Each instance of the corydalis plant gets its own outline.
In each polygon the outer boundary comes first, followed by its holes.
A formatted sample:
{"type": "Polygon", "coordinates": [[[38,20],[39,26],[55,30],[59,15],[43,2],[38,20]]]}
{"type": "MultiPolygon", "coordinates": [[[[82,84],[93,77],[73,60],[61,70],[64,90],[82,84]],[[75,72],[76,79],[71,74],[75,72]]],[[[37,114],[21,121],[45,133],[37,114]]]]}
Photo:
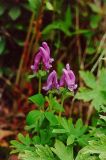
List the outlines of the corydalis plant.
{"type": "Polygon", "coordinates": [[[63,155],[61,156],[57,154],[57,159],[55,154],[60,152],[56,152],[58,144],[60,149],[61,144],[64,147],[61,149],[66,151],[65,155],[64,160],[67,160],[69,155],[70,155],[72,154],[73,157],[72,149],[70,150],[70,146],[69,145],[73,143],[75,138],[73,138],[73,142],[70,142],[70,137],[74,137],[75,136],[71,135],[70,130],[75,127],[70,124],[72,126],[71,129],[70,129],[66,119],[62,117],[62,112],[64,112],[64,103],[65,99],[72,95],[72,91],[78,86],[75,83],[75,76],[73,72],[70,68],[70,65],[68,64],[67,63],[66,68],[63,69],[62,77],[58,81],[57,72],[54,70],[48,75],[46,84],[47,85],[43,86],[43,89],[49,93],[45,97],[41,92],[41,83],[42,73],[46,71],[48,72],[49,70],[52,66],[53,58],[50,57],[50,50],[46,42],[43,42],[36,56],[35,55],[34,63],[31,67],[34,72],[34,76],[35,74],[38,79],[39,77],[39,93],[29,97],[29,100],[37,106],[37,109],[30,112],[27,116],[26,120],[27,124],[26,129],[30,134],[31,132],[31,138],[27,134],[25,137],[21,134],[17,135],[20,142],[14,141],[11,142],[12,145],[16,150],[13,151],[13,153],[22,153],[20,157],[20,160],[24,160],[23,158],[30,160],[31,159],[37,159],[35,160],[42,159],[48,159],[52,160],[59,159],[63,160],[63,155]],[[45,149],[45,151],[49,149],[49,154],[47,154],[47,152],[44,152],[44,156],[42,158],[42,152],[38,149],[39,154],[37,156],[37,146],[41,146],[44,151],[45,149]],[[67,141],[66,143],[68,144],[65,149],[65,146],[63,142],[59,142],[58,140],[61,139],[61,135],[63,137],[64,135],[64,142],[67,141]],[[31,155],[25,157],[25,152],[28,152],[27,151],[31,152],[31,155]],[[56,143],[54,150],[53,148],[56,140],[60,144],[56,143]],[[51,148],[52,146],[52,150],[50,150],[49,147],[51,148]],[[58,133],[55,132],[57,129],[58,133]],[[58,94],[58,97],[55,96],[58,94]],[[51,155],[51,159],[50,157],[50,153],[51,155]],[[70,151],[70,154],[69,153],[69,149],[70,151]],[[59,97],[60,99],[57,98],[59,97]],[[45,156],[46,153],[46,157],[45,156]]]}

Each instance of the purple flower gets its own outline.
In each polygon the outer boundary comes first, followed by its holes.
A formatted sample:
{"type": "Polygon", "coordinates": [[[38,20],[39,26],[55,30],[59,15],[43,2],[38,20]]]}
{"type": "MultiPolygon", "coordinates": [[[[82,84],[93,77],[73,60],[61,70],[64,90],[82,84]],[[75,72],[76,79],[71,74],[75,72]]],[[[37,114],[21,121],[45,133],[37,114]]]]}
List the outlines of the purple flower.
{"type": "Polygon", "coordinates": [[[42,57],[43,63],[46,69],[47,70],[48,70],[52,67],[51,63],[55,60],[52,58],[50,58],[50,50],[46,42],[43,42],[42,45],[44,47],[40,47],[40,51],[42,55],[42,57]]]}
{"type": "Polygon", "coordinates": [[[43,89],[47,91],[53,88],[57,88],[58,90],[59,86],[57,78],[57,74],[55,70],[53,70],[49,75],[47,79],[47,83],[46,86],[43,87],[43,89]]]}
{"type": "Polygon", "coordinates": [[[65,86],[66,85],[70,91],[72,91],[77,88],[77,84],[75,84],[75,76],[72,70],[70,70],[70,66],[68,63],[66,66],[66,69],[63,69],[63,74],[60,80],[60,87],[65,86]]]}
{"type": "Polygon", "coordinates": [[[50,49],[47,43],[45,42],[43,42],[42,45],[42,47],[40,47],[38,52],[36,56],[35,57],[34,61],[34,65],[31,66],[31,69],[35,72],[37,72],[39,68],[39,64],[42,63],[44,68],[45,68],[46,72],[47,71],[52,67],[51,63],[55,60],[52,58],[50,58],[50,49]]]}
{"type": "Polygon", "coordinates": [[[35,57],[34,61],[34,65],[31,65],[31,69],[35,72],[37,72],[38,71],[40,62],[42,57],[41,52],[38,52],[36,56],[35,57]]]}

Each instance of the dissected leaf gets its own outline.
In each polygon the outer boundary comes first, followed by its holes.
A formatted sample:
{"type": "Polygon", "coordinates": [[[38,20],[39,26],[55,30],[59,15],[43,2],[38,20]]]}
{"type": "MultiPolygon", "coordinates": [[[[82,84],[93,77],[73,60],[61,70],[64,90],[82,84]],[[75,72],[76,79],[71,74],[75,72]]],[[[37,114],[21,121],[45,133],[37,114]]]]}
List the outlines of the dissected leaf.
{"type": "Polygon", "coordinates": [[[106,90],[105,92],[106,84],[106,70],[105,68],[101,69],[101,70],[99,76],[97,80],[95,80],[95,78],[93,74],[87,71],[87,72],[82,71],[80,72],[81,76],[85,83],[87,87],[85,88],[79,88],[79,90],[76,95],[75,98],[78,99],[82,100],[86,102],[92,101],[91,102],[92,106],[98,111],[104,110],[105,113],[105,108],[102,107],[106,105],[106,90]],[[90,88],[87,88],[88,87],[90,88]]]}
{"type": "Polygon", "coordinates": [[[94,97],[96,93],[93,91],[89,89],[85,88],[81,88],[80,88],[78,93],[77,91],[77,95],[76,93],[75,98],[80,100],[81,99],[86,102],[87,101],[91,101],[93,97],[94,97]]]}
{"type": "Polygon", "coordinates": [[[80,71],[80,75],[82,79],[83,79],[85,83],[88,87],[92,88],[96,87],[96,81],[95,77],[91,72],[87,71],[86,72],[84,71],[80,71]]]}
{"type": "Polygon", "coordinates": [[[23,136],[20,132],[18,135],[18,140],[22,143],[26,145],[30,145],[31,144],[31,140],[29,136],[30,135],[23,136]]]}
{"type": "Polygon", "coordinates": [[[11,143],[11,146],[13,149],[11,153],[12,154],[17,153],[19,153],[17,152],[22,153],[26,150],[33,151],[33,147],[29,146],[27,146],[15,140],[13,140],[9,143],[11,143]]]}
{"type": "Polygon", "coordinates": [[[25,150],[24,153],[20,153],[19,155],[19,159],[21,160],[40,160],[37,155],[35,150],[34,152],[27,150],[25,150]],[[36,159],[35,158],[36,156],[36,159]],[[37,159],[37,158],[38,158],[39,159],[37,159]]]}
{"type": "Polygon", "coordinates": [[[74,147],[70,146],[69,147],[64,145],[63,142],[62,142],[58,140],[56,140],[55,147],[54,149],[53,147],[51,148],[53,152],[57,155],[60,160],[69,160],[67,159],[73,160],[73,148],[74,147]]]}
{"type": "MultiPolygon", "coordinates": [[[[88,145],[82,149],[79,153],[79,157],[81,157],[83,155],[87,155],[88,153],[89,157],[93,157],[90,155],[94,155],[95,157],[95,153],[99,159],[100,157],[100,160],[105,160],[106,158],[106,135],[101,135],[98,140],[94,140],[90,141],[88,145]]],[[[80,159],[75,159],[78,160],[80,159]]]]}

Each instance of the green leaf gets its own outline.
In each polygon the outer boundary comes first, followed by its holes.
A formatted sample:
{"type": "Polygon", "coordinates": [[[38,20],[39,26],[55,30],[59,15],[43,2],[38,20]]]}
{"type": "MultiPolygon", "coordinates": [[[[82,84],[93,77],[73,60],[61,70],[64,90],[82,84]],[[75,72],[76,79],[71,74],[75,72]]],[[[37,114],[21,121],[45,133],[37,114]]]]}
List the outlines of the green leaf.
{"type": "Polygon", "coordinates": [[[36,77],[36,74],[31,74],[33,75],[28,75],[28,78],[31,79],[36,77]]]}
{"type": "Polygon", "coordinates": [[[24,45],[24,41],[20,39],[15,39],[14,37],[14,41],[21,47],[25,46],[24,45]]]}
{"type": "Polygon", "coordinates": [[[40,145],[36,145],[37,149],[36,152],[40,159],[38,160],[57,160],[57,158],[54,158],[54,156],[49,146],[45,145],[45,146],[40,145]]]}
{"type": "Polygon", "coordinates": [[[64,110],[63,106],[60,106],[62,105],[58,103],[57,100],[56,100],[53,98],[52,97],[51,104],[53,109],[57,112],[64,112],[64,110]]]}
{"type": "Polygon", "coordinates": [[[105,111],[105,108],[102,106],[106,106],[106,88],[105,90],[106,86],[106,69],[104,68],[102,68],[99,73],[99,75],[97,81],[93,74],[87,71],[86,72],[82,71],[81,70],[80,74],[86,85],[86,88],[82,88],[81,86],[75,97],[77,99],[83,100],[83,101],[87,102],[91,101],[92,106],[98,111],[100,112],[101,111],[105,111]],[[87,88],[88,87],[90,88],[87,88]]]}
{"type": "Polygon", "coordinates": [[[44,35],[48,34],[52,31],[55,30],[59,30],[63,32],[64,32],[64,34],[68,35],[66,36],[71,36],[71,33],[69,29],[71,27],[72,23],[72,17],[70,7],[68,7],[65,14],[64,19],[65,20],[59,20],[55,21],[51,24],[50,24],[43,29],[42,34],[44,35]]]}
{"type": "Polygon", "coordinates": [[[93,156],[89,154],[81,154],[80,151],[75,160],[100,160],[97,156],[93,156]]]}
{"type": "Polygon", "coordinates": [[[52,4],[53,3],[51,3],[48,1],[46,1],[46,8],[51,11],[55,10],[54,9],[54,8],[52,4]]]}
{"type": "Polygon", "coordinates": [[[89,141],[89,144],[80,151],[79,153],[80,157],[81,155],[85,155],[89,154],[90,158],[92,154],[94,157],[95,155],[99,158],[101,159],[99,160],[105,160],[106,158],[106,135],[100,135],[98,139],[96,140],[89,141]]]}
{"type": "Polygon", "coordinates": [[[4,52],[6,46],[6,42],[4,38],[2,37],[0,37],[0,54],[1,56],[4,52]]]}
{"type": "Polygon", "coordinates": [[[37,110],[32,110],[34,111],[29,112],[27,116],[26,121],[28,125],[32,125],[39,119],[40,119],[43,113],[37,110]]]}
{"type": "Polygon", "coordinates": [[[67,27],[70,27],[72,24],[72,16],[70,7],[68,5],[67,11],[66,9],[65,19],[65,23],[67,27]]]}
{"type": "Polygon", "coordinates": [[[91,55],[95,53],[95,48],[91,46],[89,46],[88,48],[87,46],[86,53],[90,55],[91,55]]]}
{"type": "Polygon", "coordinates": [[[56,116],[51,112],[45,112],[45,117],[47,118],[51,125],[57,125],[58,123],[56,116]]]}
{"type": "Polygon", "coordinates": [[[97,13],[101,13],[102,11],[100,7],[100,6],[95,3],[89,3],[89,5],[93,12],[97,13]]]}
{"type": "Polygon", "coordinates": [[[64,129],[53,129],[52,133],[60,134],[63,133],[61,134],[66,133],[66,130],[64,129]]]}
{"type": "Polygon", "coordinates": [[[36,94],[28,98],[29,100],[35,104],[40,107],[43,107],[45,102],[45,99],[42,94],[36,94]]]}
{"type": "Polygon", "coordinates": [[[6,7],[1,1],[0,4],[0,15],[1,17],[4,13],[6,9],[6,7]]]}
{"type": "Polygon", "coordinates": [[[31,140],[28,134],[27,136],[26,134],[25,138],[20,132],[18,135],[18,140],[24,144],[29,146],[31,144],[31,140]]]}
{"type": "Polygon", "coordinates": [[[36,151],[32,151],[34,152],[27,150],[25,150],[24,153],[20,153],[19,155],[19,159],[21,160],[40,160],[36,153],[36,151]],[[36,156],[36,159],[35,158],[36,156]]]}
{"type": "Polygon", "coordinates": [[[19,159],[22,160],[57,160],[56,156],[55,158],[49,146],[45,145],[47,146],[37,145],[35,145],[35,147],[33,151],[25,150],[23,153],[19,154],[19,159]]]}
{"type": "Polygon", "coordinates": [[[91,28],[95,29],[96,28],[98,27],[101,20],[101,16],[99,15],[92,15],[90,18],[90,24],[91,28]]]}
{"type": "Polygon", "coordinates": [[[11,152],[11,154],[14,153],[19,153],[17,152],[21,153],[25,151],[26,150],[32,151],[33,149],[33,147],[29,146],[27,146],[15,140],[13,140],[9,143],[11,143],[11,147],[15,149],[11,152]]]}
{"type": "Polygon", "coordinates": [[[42,77],[46,76],[47,72],[42,70],[39,70],[38,73],[38,78],[39,76],[42,77]]]}
{"type": "Polygon", "coordinates": [[[75,128],[77,128],[79,131],[81,127],[82,129],[83,125],[82,119],[78,119],[76,123],[75,128]]]}
{"type": "Polygon", "coordinates": [[[35,145],[36,144],[40,144],[41,142],[40,137],[38,136],[34,136],[32,139],[32,143],[35,145]]]}
{"type": "Polygon", "coordinates": [[[104,120],[106,123],[106,116],[100,115],[100,118],[104,120]]]}
{"type": "Polygon", "coordinates": [[[90,30],[84,29],[79,29],[75,30],[75,32],[71,32],[71,36],[83,34],[87,35],[85,34],[90,34],[90,30]]]}
{"type": "Polygon", "coordinates": [[[41,0],[28,0],[29,4],[29,6],[32,11],[37,13],[41,4],[41,0]]]}
{"type": "Polygon", "coordinates": [[[75,136],[70,134],[67,139],[67,145],[73,144],[75,139],[75,136]]]}
{"type": "Polygon", "coordinates": [[[95,95],[96,93],[95,94],[92,90],[85,88],[79,88],[79,90],[75,96],[75,99],[82,100],[86,102],[91,101],[95,95]]]}
{"type": "Polygon", "coordinates": [[[63,144],[64,143],[58,140],[56,140],[55,147],[54,149],[52,146],[51,150],[57,155],[60,160],[69,160],[67,159],[73,160],[73,150],[72,146],[70,146],[68,147],[63,144]]]}
{"type": "Polygon", "coordinates": [[[78,119],[75,125],[75,134],[77,139],[82,136],[84,135],[84,134],[87,130],[87,126],[83,125],[82,119],[78,119]]]}
{"type": "Polygon", "coordinates": [[[12,20],[17,20],[15,19],[19,18],[20,14],[21,16],[21,11],[19,7],[14,7],[10,9],[9,12],[10,13],[8,13],[12,20]]]}
{"type": "Polygon", "coordinates": [[[98,84],[100,88],[100,90],[106,91],[106,68],[102,68],[102,71],[101,69],[98,81],[98,84]]]}
{"type": "Polygon", "coordinates": [[[93,106],[94,106],[97,111],[100,111],[102,107],[102,105],[106,105],[106,92],[103,93],[103,92],[97,90],[96,94],[95,92],[95,96],[92,101],[93,102],[91,102],[93,106]]]}
{"type": "Polygon", "coordinates": [[[94,76],[91,72],[87,71],[86,72],[84,71],[80,71],[80,75],[81,77],[84,81],[87,86],[91,88],[95,88],[96,86],[96,80],[94,76]]]}
{"type": "Polygon", "coordinates": [[[68,122],[66,118],[60,118],[60,123],[64,129],[65,129],[67,133],[70,133],[70,124],[69,126],[68,122]]]}
{"type": "Polygon", "coordinates": [[[50,24],[43,29],[42,33],[43,35],[48,34],[52,31],[55,30],[59,30],[63,32],[68,36],[70,35],[70,33],[67,27],[68,26],[66,26],[64,21],[58,20],[60,21],[55,21],[51,24],[50,24]]]}

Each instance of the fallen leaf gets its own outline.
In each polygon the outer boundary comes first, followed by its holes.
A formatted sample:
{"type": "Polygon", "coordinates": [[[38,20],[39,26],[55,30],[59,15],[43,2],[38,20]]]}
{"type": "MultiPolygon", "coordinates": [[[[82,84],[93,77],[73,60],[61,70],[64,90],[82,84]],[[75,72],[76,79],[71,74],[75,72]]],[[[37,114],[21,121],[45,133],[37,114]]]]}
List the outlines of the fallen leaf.
{"type": "Polygon", "coordinates": [[[11,135],[15,135],[14,134],[12,131],[8,130],[0,130],[0,140],[2,140],[2,139],[11,135]]]}

